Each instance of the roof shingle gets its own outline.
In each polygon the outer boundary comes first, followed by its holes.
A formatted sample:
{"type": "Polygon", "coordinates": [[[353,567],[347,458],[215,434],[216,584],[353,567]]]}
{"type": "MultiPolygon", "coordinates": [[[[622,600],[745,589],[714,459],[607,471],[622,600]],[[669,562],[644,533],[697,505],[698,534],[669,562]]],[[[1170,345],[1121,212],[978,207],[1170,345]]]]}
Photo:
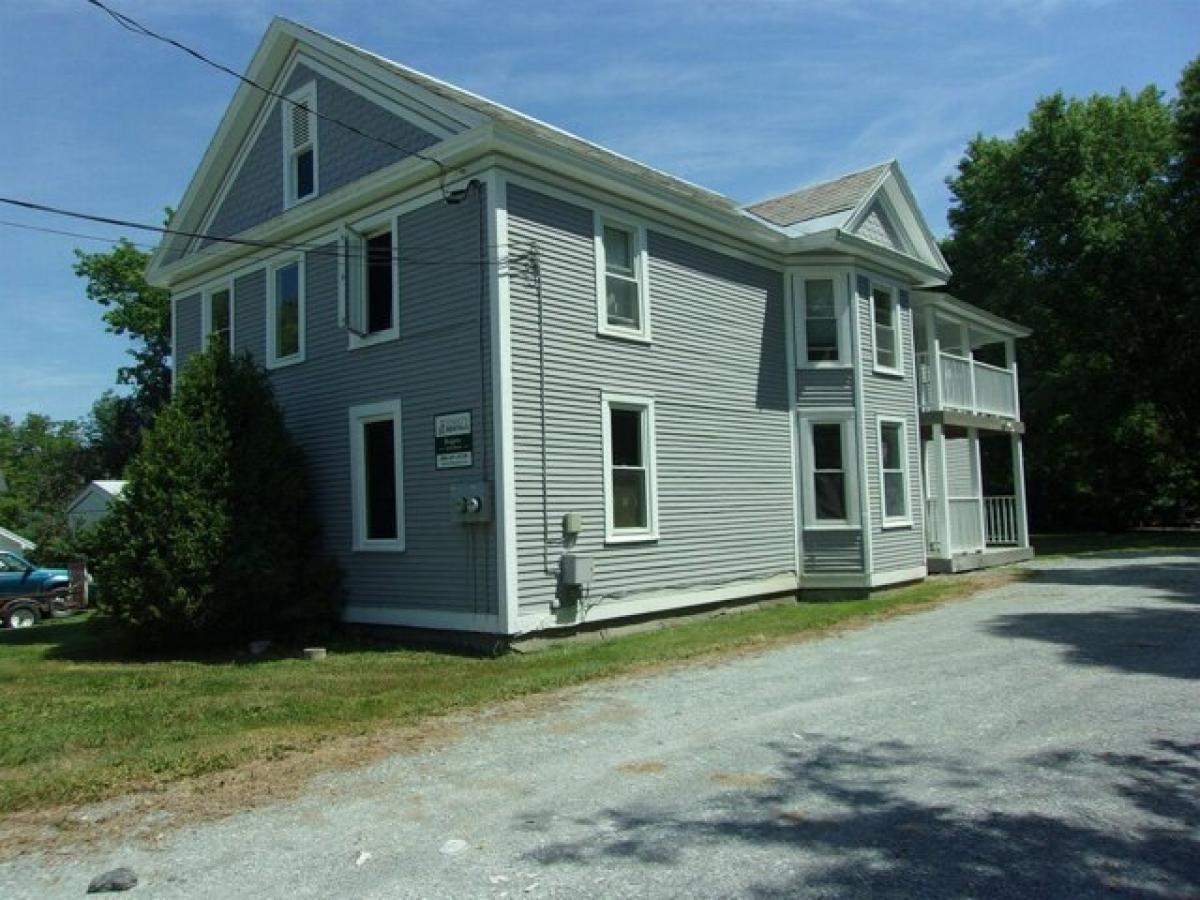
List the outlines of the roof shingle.
{"type": "Polygon", "coordinates": [[[747,211],[778,226],[788,227],[803,221],[854,209],[892,163],[886,162],[833,180],[812,185],[746,207],[747,211]]]}

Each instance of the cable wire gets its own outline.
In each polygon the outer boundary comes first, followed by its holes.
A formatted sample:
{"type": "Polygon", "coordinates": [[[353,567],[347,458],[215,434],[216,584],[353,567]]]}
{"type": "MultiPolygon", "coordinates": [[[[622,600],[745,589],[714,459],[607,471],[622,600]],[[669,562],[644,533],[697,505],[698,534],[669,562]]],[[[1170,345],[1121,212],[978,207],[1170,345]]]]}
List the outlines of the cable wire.
{"type": "Polygon", "coordinates": [[[66,236],[84,240],[89,240],[113,244],[125,242],[139,249],[150,251],[156,249],[154,245],[133,242],[124,237],[116,238],[107,237],[39,226],[6,220],[0,220],[0,226],[8,227],[55,235],[66,236]]]}
{"type": "MultiPolygon", "coordinates": [[[[0,203],[34,211],[99,223],[169,235],[176,235],[257,248],[309,253],[315,255],[358,260],[384,258],[371,253],[359,253],[317,245],[282,242],[274,242],[208,234],[145,224],[129,220],[81,212],[20,199],[0,196],[0,203]]],[[[422,258],[393,255],[389,257],[405,264],[426,265],[458,265],[467,266],[492,265],[491,260],[477,259],[422,258]]],[[[506,264],[507,258],[501,258],[494,264],[501,266],[506,264]]],[[[34,226],[17,226],[40,230],[52,231],[34,226]]],[[[444,250],[444,247],[425,247],[432,250],[444,250]]],[[[81,237],[92,237],[83,235],[74,235],[81,237]]]]}
{"type": "Polygon", "coordinates": [[[449,171],[443,162],[416,149],[370,133],[340,119],[310,108],[306,104],[295,101],[286,96],[211,58],[178,40],[156,32],[131,17],[108,6],[100,0],[83,0],[105,13],[125,30],[169,45],[205,64],[293,107],[302,108],[320,120],[326,121],[360,137],[370,140],[433,164],[438,168],[440,186],[444,199],[447,195],[445,184],[449,171]]]}

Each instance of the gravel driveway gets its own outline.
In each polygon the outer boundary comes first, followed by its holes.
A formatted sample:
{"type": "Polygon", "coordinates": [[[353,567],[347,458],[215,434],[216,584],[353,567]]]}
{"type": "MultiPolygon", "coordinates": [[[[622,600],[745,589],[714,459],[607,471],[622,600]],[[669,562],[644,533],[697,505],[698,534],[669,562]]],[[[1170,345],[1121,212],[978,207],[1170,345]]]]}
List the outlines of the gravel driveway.
{"type": "Polygon", "coordinates": [[[66,857],[25,857],[0,867],[0,897],[80,897],[93,874],[120,865],[133,866],[142,880],[131,896],[209,898],[733,897],[1200,897],[1200,554],[1098,557],[1037,563],[1038,577],[928,612],[759,656],[578,689],[564,703],[515,721],[483,721],[451,744],[317,781],[296,801],[169,833],[157,847],[119,846],[66,857]]]}

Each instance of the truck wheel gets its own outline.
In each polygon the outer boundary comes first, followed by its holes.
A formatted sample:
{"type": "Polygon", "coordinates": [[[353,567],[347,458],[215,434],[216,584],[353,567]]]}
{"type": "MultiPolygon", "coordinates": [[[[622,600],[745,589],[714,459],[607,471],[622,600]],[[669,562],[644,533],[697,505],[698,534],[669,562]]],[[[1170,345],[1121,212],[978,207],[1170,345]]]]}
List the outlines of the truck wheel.
{"type": "Polygon", "coordinates": [[[32,627],[40,621],[40,615],[36,607],[30,606],[20,606],[9,610],[6,616],[6,623],[9,628],[15,629],[32,627]]]}

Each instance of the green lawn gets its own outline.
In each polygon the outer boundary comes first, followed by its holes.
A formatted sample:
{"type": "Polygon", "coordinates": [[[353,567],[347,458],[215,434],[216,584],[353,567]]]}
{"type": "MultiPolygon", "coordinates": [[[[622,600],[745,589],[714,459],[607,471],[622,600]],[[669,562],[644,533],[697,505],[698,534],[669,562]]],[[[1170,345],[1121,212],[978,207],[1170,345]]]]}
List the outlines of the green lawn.
{"type": "Polygon", "coordinates": [[[0,632],[0,813],[95,801],[256,760],[278,758],[339,736],[376,733],[454,711],[635,670],[642,667],[779,641],[972,593],[984,580],[962,577],[934,580],[856,600],[781,605],[597,642],[562,645],[536,653],[485,658],[426,651],[335,646],[323,663],[284,658],[261,660],[129,661],[100,621],[81,618],[55,621],[22,632],[0,632]]]}
{"type": "Polygon", "coordinates": [[[1031,540],[1038,557],[1048,557],[1106,552],[1193,550],[1200,548],[1200,531],[1147,530],[1122,533],[1081,533],[1034,535],[1031,540]]]}

